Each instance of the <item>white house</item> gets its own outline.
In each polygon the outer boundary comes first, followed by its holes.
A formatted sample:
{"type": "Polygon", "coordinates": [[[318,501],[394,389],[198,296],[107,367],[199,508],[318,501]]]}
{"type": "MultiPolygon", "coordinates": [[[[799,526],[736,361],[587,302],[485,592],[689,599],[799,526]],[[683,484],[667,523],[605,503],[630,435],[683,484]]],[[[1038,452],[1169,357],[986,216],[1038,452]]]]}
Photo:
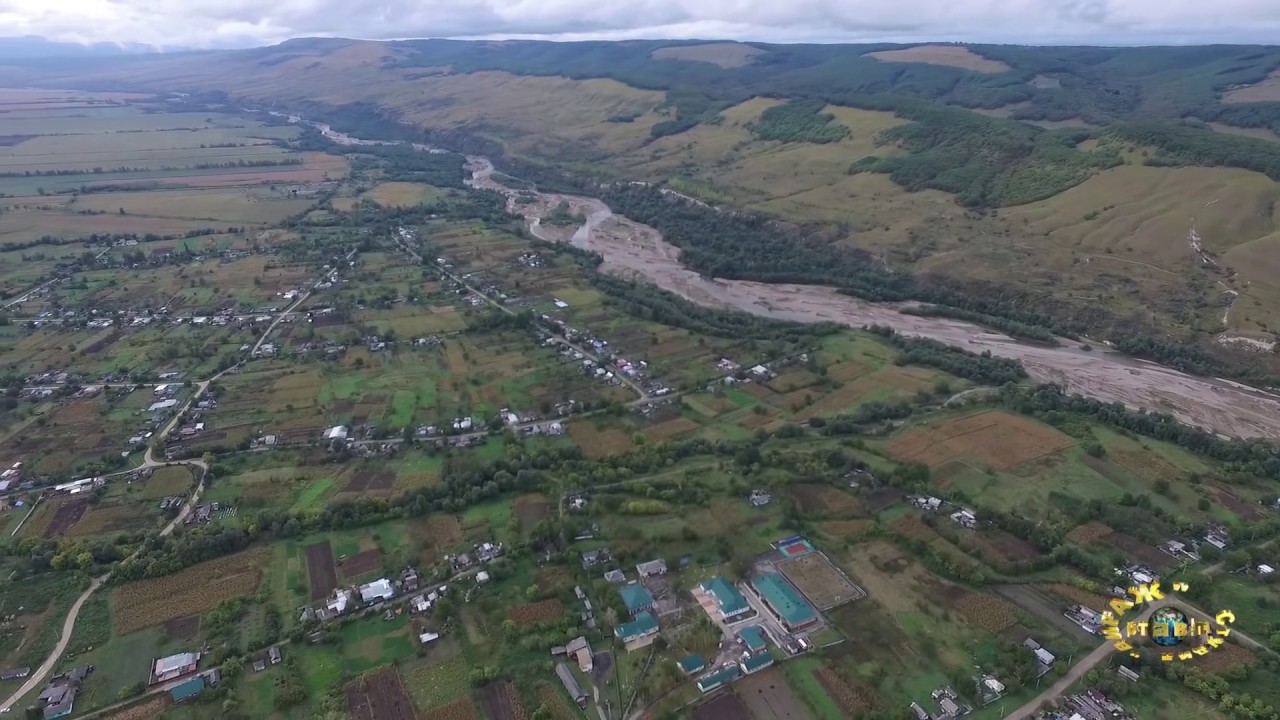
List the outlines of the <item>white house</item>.
{"type": "Polygon", "coordinates": [[[382,601],[390,598],[395,595],[395,591],[388,579],[383,578],[364,585],[359,588],[362,602],[369,604],[382,601]]]}

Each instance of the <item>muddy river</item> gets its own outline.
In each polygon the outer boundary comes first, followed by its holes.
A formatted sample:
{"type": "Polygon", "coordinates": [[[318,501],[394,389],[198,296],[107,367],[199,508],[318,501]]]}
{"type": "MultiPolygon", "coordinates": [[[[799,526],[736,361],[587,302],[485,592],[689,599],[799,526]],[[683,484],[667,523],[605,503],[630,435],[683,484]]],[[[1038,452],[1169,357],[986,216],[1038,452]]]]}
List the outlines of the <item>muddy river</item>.
{"type": "MultiPolygon", "coordinates": [[[[530,202],[528,192],[509,188],[493,179],[493,165],[486,157],[468,157],[472,186],[503,192],[508,198],[508,208],[529,220],[531,232],[546,240],[571,242],[575,246],[596,252],[604,259],[602,271],[647,281],[701,305],[732,308],[766,317],[803,322],[833,322],[857,327],[872,324],[888,326],[905,335],[926,337],[966,349],[1020,360],[1034,381],[1058,383],[1072,392],[1107,401],[1118,401],[1132,407],[1166,412],[1189,424],[1231,436],[1280,438],[1280,397],[1229,381],[1194,376],[1101,348],[1086,352],[1065,338],[1060,348],[1025,343],[974,324],[943,318],[925,318],[901,313],[897,304],[863,302],[822,286],[731,281],[704,277],[680,264],[680,250],[665,241],[656,229],[614,214],[604,202],[591,198],[535,192],[530,202]],[[572,212],[587,218],[577,229],[543,226],[540,221],[562,202],[568,203],[572,212]]],[[[327,126],[317,125],[331,140],[351,144],[373,144],[330,130],[327,126]]]]}

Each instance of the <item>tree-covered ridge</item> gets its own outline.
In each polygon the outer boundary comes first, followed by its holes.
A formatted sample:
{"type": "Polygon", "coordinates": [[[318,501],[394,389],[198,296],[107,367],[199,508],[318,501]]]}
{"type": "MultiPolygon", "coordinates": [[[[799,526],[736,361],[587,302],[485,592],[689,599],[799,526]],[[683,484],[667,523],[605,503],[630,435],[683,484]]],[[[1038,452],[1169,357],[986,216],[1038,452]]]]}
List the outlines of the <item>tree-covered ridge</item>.
{"type": "Polygon", "coordinates": [[[1183,124],[1167,122],[1148,122],[1144,123],[1120,123],[1111,130],[1121,138],[1137,144],[1155,146],[1161,153],[1147,161],[1151,165],[1164,165],[1228,166],[1252,170],[1266,175],[1274,180],[1280,180],[1280,144],[1259,139],[1214,133],[1183,124]]]}
{"type": "Polygon", "coordinates": [[[835,121],[835,115],[823,112],[824,103],[817,100],[794,101],[766,109],[762,114],[759,122],[752,124],[751,130],[759,139],[787,142],[808,142],[821,144],[839,141],[851,134],[849,129],[835,121]]]}
{"type": "Polygon", "coordinates": [[[899,97],[898,96],[847,98],[848,104],[866,109],[890,111],[913,122],[881,132],[880,140],[908,150],[908,155],[863,158],[852,166],[850,172],[887,172],[895,183],[910,191],[934,189],[952,193],[966,206],[999,206],[1020,204],[1046,198],[1080,183],[1096,171],[1123,163],[1118,153],[1108,147],[1086,153],[1075,146],[1087,135],[1076,132],[1050,132],[1025,124],[992,118],[955,108],[899,97]]]}

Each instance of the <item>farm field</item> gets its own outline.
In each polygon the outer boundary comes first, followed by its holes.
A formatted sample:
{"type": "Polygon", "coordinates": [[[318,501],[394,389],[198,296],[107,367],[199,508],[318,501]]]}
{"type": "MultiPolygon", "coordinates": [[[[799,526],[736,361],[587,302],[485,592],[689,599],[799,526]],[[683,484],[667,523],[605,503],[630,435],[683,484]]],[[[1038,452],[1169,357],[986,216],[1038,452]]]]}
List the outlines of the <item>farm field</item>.
{"type": "Polygon", "coordinates": [[[111,590],[113,627],[115,632],[122,634],[149,627],[177,618],[207,612],[225,600],[255,594],[262,579],[263,567],[269,553],[264,549],[255,549],[209,561],[161,578],[133,581],[111,590]]]}

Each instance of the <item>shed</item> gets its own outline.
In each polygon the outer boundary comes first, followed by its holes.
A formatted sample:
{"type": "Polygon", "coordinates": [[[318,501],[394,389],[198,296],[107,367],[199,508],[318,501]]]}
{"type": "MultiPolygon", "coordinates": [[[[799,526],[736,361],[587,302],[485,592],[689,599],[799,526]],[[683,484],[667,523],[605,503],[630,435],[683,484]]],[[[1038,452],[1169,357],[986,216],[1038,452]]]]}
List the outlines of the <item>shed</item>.
{"type": "Polygon", "coordinates": [[[772,665],[774,660],[772,655],[768,650],[754,655],[743,661],[740,665],[744,674],[750,674],[772,665]]]}
{"type": "Polygon", "coordinates": [[[556,669],[556,673],[568,693],[579,706],[585,706],[588,698],[587,694],[583,691],[566,663],[562,662],[557,664],[556,669]]]}
{"type": "Polygon", "coordinates": [[[742,629],[738,633],[739,637],[750,652],[756,653],[766,649],[767,645],[765,635],[763,629],[760,625],[752,625],[742,629]]]}
{"type": "Polygon", "coordinates": [[[715,689],[726,683],[736,679],[742,674],[738,665],[728,665],[728,666],[708,674],[697,680],[697,686],[701,692],[705,693],[715,689]]]}
{"type": "Polygon", "coordinates": [[[636,566],[639,576],[643,579],[651,576],[667,574],[667,566],[664,559],[659,558],[654,560],[639,564],[636,566]]]}
{"type": "Polygon", "coordinates": [[[706,665],[706,661],[701,655],[693,654],[679,660],[677,664],[682,672],[687,675],[692,675],[704,669],[706,665]]]}

